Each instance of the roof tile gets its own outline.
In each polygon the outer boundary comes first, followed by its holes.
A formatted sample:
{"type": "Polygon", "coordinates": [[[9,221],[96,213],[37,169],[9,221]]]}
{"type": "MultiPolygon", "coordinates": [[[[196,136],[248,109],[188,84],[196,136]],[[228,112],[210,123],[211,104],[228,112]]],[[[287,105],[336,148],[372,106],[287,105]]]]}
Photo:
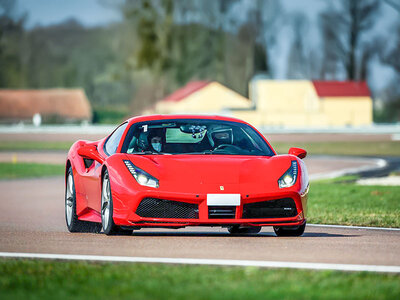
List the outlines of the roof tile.
{"type": "Polygon", "coordinates": [[[366,81],[359,81],[361,82],[353,81],[312,81],[312,82],[319,97],[370,97],[370,92],[366,81]]]}

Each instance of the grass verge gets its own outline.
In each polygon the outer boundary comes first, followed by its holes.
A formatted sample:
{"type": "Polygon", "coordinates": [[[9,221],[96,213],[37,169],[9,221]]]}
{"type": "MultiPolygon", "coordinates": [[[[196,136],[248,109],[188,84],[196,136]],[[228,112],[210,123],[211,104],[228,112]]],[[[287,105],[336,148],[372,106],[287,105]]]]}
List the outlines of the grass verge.
{"type": "Polygon", "coordinates": [[[312,182],[310,188],[308,206],[308,223],[314,223],[333,224],[367,226],[390,227],[400,227],[400,204],[399,200],[400,186],[360,186],[353,183],[345,183],[350,178],[337,178],[339,179],[312,182]]]}
{"type": "Polygon", "coordinates": [[[18,163],[0,162],[0,179],[13,179],[35,177],[52,176],[63,175],[65,171],[65,166],[63,165],[46,164],[32,163],[18,163]]]}
{"type": "Polygon", "coordinates": [[[400,156],[400,141],[368,142],[360,142],[318,142],[296,143],[291,143],[273,142],[272,145],[279,154],[287,154],[290,147],[299,147],[307,150],[308,154],[337,155],[373,156],[400,156]]]}
{"type": "Polygon", "coordinates": [[[74,143],[70,141],[53,142],[45,141],[1,141],[0,146],[0,151],[33,151],[37,150],[41,151],[48,150],[60,150],[67,151],[71,146],[74,143]]]}
{"type": "Polygon", "coordinates": [[[371,273],[349,273],[333,271],[320,271],[277,269],[266,269],[251,267],[226,267],[144,264],[119,264],[80,262],[56,262],[52,261],[1,259],[0,264],[0,294],[2,299],[21,299],[25,298],[34,299],[108,299],[112,298],[127,299],[253,299],[392,299],[400,299],[400,276],[396,275],[371,273]]]}

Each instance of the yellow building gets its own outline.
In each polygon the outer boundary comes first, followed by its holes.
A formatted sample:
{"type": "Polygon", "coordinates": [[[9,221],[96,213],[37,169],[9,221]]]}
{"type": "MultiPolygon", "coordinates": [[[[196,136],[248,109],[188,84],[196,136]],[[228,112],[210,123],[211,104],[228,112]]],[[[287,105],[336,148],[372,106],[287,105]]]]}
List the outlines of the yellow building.
{"type": "Polygon", "coordinates": [[[246,98],[217,82],[213,81],[192,81],[185,86],[179,89],[170,95],[156,103],[153,107],[142,113],[147,114],[153,113],[162,114],[168,114],[191,113],[195,114],[200,113],[222,114],[224,113],[229,114],[230,109],[245,109],[251,107],[251,102],[246,98]]]}
{"type": "Polygon", "coordinates": [[[145,113],[173,114],[178,113],[208,113],[229,115],[246,121],[258,127],[268,126],[285,127],[319,127],[342,126],[362,126],[372,124],[372,113],[373,105],[369,90],[366,82],[338,81],[277,80],[255,79],[250,82],[250,97],[251,101],[217,82],[193,81],[162,100],[156,103],[154,107],[144,112],[145,113]]]}
{"type": "Polygon", "coordinates": [[[254,110],[233,110],[232,114],[236,117],[250,122],[256,126],[308,127],[349,126],[355,126],[368,125],[372,124],[372,113],[373,105],[369,90],[366,82],[353,82],[349,81],[341,82],[335,81],[277,80],[263,80],[252,81],[250,88],[250,96],[255,108],[254,110]]]}

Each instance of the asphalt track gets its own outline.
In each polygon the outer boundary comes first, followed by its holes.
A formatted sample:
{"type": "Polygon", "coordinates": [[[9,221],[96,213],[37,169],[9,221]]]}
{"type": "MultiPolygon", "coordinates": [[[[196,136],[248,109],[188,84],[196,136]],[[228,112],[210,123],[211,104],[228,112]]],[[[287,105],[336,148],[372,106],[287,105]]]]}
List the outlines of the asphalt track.
{"type": "Polygon", "coordinates": [[[301,237],[276,237],[271,227],[265,227],[260,234],[247,236],[230,236],[224,228],[192,227],[177,230],[169,229],[144,229],[137,231],[131,236],[106,236],[102,234],[77,233],[73,234],[67,231],[64,218],[64,185],[62,177],[36,179],[10,180],[0,180],[0,252],[29,253],[72,254],[78,255],[117,256],[129,257],[134,261],[153,258],[176,261],[195,259],[229,261],[239,264],[243,261],[254,261],[267,267],[282,262],[303,266],[308,263],[313,265],[330,264],[360,265],[365,266],[388,266],[400,269],[400,230],[375,230],[360,228],[307,226],[305,234],[301,237]]]}
{"type": "MultiPolygon", "coordinates": [[[[162,229],[149,229],[137,231],[131,236],[106,236],[102,234],[72,234],[67,231],[64,218],[64,186],[62,177],[16,180],[0,180],[0,257],[20,257],[106,261],[177,263],[300,268],[363,271],[400,272],[400,230],[391,230],[321,226],[308,226],[303,237],[276,237],[270,227],[265,227],[260,234],[249,236],[232,236],[227,233],[226,229],[203,227],[174,230],[162,229]]],[[[383,161],[359,158],[308,156],[305,161],[312,179],[336,176],[347,172],[360,171],[368,172],[368,169],[379,167],[386,175],[383,161]]],[[[392,134],[329,133],[316,133],[271,133],[265,134],[270,142],[300,142],[329,141],[367,141],[372,142],[389,141],[393,139],[392,134]]],[[[96,140],[102,138],[111,128],[86,133],[81,129],[60,133],[58,129],[46,132],[11,131],[7,128],[0,132],[0,141],[72,141],[79,139],[96,140]]],[[[19,162],[35,162],[61,164],[65,162],[65,152],[61,151],[20,152],[0,152],[0,161],[10,161],[16,158],[19,162]]]]}

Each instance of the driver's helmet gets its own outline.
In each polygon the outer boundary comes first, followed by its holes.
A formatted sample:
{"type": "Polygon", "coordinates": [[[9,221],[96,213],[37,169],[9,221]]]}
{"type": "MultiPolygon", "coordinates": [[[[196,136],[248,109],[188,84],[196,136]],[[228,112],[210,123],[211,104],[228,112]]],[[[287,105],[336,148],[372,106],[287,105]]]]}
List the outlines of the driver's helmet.
{"type": "Polygon", "coordinates": [[[232,130],[230,129],[225,129],[223,130],[213,131],[211,135],[214,142],[214,147],[217,147],[223,144],[231,144],[233,143],[233,139],[232,130]]]}

